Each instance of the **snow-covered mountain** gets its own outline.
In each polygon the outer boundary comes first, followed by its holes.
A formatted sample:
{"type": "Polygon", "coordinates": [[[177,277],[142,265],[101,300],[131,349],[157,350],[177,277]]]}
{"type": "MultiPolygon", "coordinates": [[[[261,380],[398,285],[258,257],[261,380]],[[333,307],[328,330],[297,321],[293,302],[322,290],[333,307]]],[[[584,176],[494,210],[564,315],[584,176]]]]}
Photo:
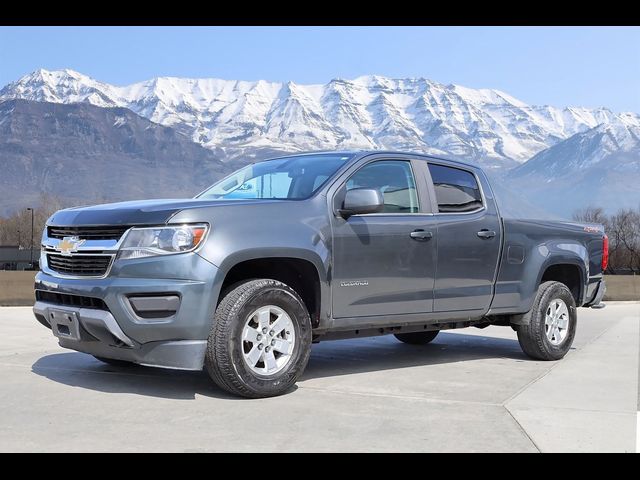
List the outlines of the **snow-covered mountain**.
{"type": "Polygon", "coordinates": [[[245,81],[162,77],[126,86],[113,86],[71,70],[52,71],[38,70],[4,87],[0,92],[0,100],[23,99],[66,104],[84,102],[101,107],[124,107],[154,122],[174,128],[208,148],[223,149],[227,158],[262,150],[298,151],[302,150],[367,148],[412,150],[458,157],[490,167],[509,167],[518,165],[540,152],[578,133],[618,120],[639,122],[638,114],[616,114],[605,108],[592,109],[576,107],[531,106],[497,90],[468,88],[456,85],[446,85],[422,78],[394,79],[378,76],[366,76],[350,80],[335,79],[323,85],[302,85],[291,82],[245,81]]]}
{"type": "Polygon", "coordinates": [[[577,134],[541,152],[522,165],[510,170],[504,179],[511,188],[526,193],[532,203],[551,211],[568,216],[580,206],[601,206],[610,211],[614,211],[620,208],[637,208],[640,204],[640,122],[637,115],[621,115],[612,121],[577,134]]]}
{"type": "MultiPolygon", "coordinates": [[[[114,144],[99,154],[133,145],[149,145],[148,130],[158,123],[176,133],[165,132],[177,155],[207,157],[209,162],[220,160],[229,163],[208,175],[209,183],[221,172],[245,162],[285,151],[328,149],[401,149],[456,157],[483,165],[494,179],[496,187],[503,186],[505,203],[516,205],[513,210],[519,212],[518,199],[565,217],[587,205],[601,206],[610,211],[640,205],[640,115],[633,113],[615,113],[605,108],[530,106],[500,91],[441,84],[424,78],[394,79],[371,75],[350,80],[335,79],[321,86],[284,83],[162,77],[126,86],[114,86],[70,70],[51,71],[39,70],[5,86],[0,92],[0,102],[17,99],[41,103],[51,127],[79,118],[86,129],[99,131],[114,144]],[[149,120],[147,127],[123,131],[119,123],[108,124],[114,114],[110,107],[125,108],[143,119],[128,122],[140,126],[149,120]],[[96,110],[53,111],[54,104],[83,104],[96,110]]],[[[33,137],[47,132],[28,129],[11,106],[0,124],[24,126],[0,134],[0,163],[6,160],[8,169],[43,156],[46,148],[33,149],[33,137]],[[20,161],[13,158],[18,144],[24,151],[20,161]]],[[[76,157],[55,157],[56,166],[66,162],[83,164],[92,139],[66,132],[64,148],[54,129],[40,142],[52,151],[77,152],[76,157]]],[[[127,163],[139,173],[151,165],[148,160],[127,163]]],[[[35,167],[22,173],[30,179],[38,178],[39,170],[35,167]]],[[[122,194],[105,188],[100,195],[122,194]]],[[[162,178],[162,170],[155,166],[154,175],[162,178]]],[[[36,104],[29,111],[38,113],[36,104]]],[[[148,156],[158,156],[150,150],[148,156]]]]}

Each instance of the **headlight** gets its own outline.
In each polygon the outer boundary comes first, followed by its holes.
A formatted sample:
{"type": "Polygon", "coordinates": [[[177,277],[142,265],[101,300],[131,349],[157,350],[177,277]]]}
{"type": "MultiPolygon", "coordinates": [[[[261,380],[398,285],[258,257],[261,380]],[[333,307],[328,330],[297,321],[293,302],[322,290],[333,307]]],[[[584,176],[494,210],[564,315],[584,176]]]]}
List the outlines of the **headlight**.
{"type": "Polygon", "coordinates": [[[188,252],[197,248],[205,237],[208,230],[208,225],[204,224],[198,224],[196,225],[181,225],[161,227],[137,228],[133,228],[129,230],[120,248],[118,258],[123,259],[132,259],[153,256],[188,252]]]}

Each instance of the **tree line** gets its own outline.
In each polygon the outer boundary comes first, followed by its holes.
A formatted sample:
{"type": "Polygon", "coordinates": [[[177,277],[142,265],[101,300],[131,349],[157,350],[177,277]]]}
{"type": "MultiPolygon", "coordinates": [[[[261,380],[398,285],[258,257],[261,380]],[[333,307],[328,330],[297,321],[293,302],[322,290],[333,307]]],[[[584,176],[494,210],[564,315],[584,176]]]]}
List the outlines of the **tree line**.
{"type": "Polygon", "coordinates": [[[574,221],[603,224],[609,239],[609,265],[606,273],[613,274],[619,274],[640,273],[640,207],[636,209],[620,209],[614,214],[607,215],[601,207],[587,207],[575,212],[573,216],[574,221]]]}
{"type": "Polygon", "coordinates": [[[32,243],[35,250],[40,247],[42,233],[47,219],[58,210],[73,206],[73,202],[61,198],[50,194],[42,194],[37,206],[33,206],[33,238],[31,220],[32,212],[26,208],[22,208],[11,215],[6,217],[0,217],[0,245],[7,246],[18,246],[26,249],[30,248],[32,243]]]}

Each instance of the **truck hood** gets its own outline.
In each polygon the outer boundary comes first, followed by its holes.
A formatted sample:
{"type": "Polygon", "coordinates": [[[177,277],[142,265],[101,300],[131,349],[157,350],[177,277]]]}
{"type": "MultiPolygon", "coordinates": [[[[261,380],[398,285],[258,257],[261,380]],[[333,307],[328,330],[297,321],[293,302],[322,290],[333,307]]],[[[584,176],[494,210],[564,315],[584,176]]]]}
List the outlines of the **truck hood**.
{"type": "Polygon", "coordinates": [[[70,208],[58,211],[47,221],[49,225],[67,226],[78,225],[88,226],[93,225],[158,225],[168,222],[172,216],[182,210],[198,208],[264,204],[278,202],[278,200],[259,199],[243,200],[180,199],[160,199],[158,200],[132,201],[70,208]]]}

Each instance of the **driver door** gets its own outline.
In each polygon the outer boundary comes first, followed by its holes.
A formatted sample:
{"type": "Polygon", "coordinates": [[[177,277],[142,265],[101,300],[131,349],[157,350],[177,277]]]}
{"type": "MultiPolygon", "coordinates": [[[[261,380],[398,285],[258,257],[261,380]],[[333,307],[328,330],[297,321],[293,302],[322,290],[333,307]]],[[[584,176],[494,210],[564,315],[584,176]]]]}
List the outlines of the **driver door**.
{"type": "Polygon", "coordinates": [[[425,194],[419,195],[416,185],[422,185],[414,175],[415,167],[410,160],[384,160],[371,161],[356,171],[341,187],[336,194],[336,200],[339,204],[347,190],[354,188],[377,188],[384,196],[384,210],[380,213],[353,215],[347,218],[333,216],[333,271],[332,294],[334,319],[349,317],[358,317],[430,312],[433,310],[433,296],[436,253],[436,225],[425,194]]]}

